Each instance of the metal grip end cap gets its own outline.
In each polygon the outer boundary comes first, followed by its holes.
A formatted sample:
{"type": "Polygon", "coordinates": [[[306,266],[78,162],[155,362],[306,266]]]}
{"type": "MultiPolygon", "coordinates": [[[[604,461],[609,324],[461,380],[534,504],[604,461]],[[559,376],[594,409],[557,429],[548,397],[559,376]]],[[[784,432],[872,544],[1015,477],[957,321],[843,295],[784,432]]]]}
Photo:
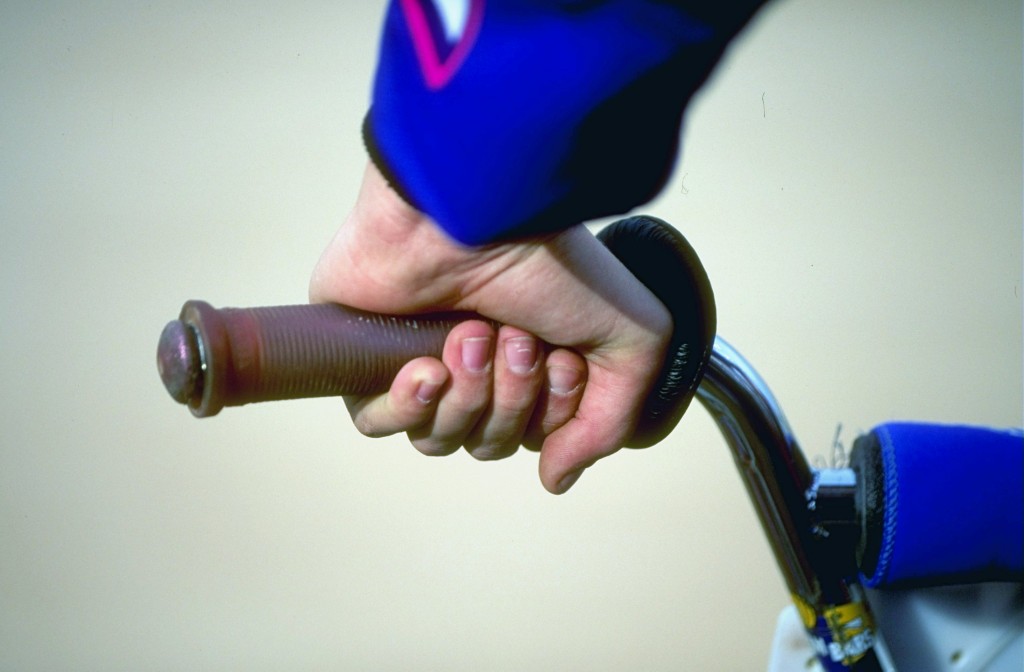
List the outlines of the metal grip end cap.
{"type": "Polygon", "coordinates": [[[231,359],[224,354],[230,352],[226,330],[216,310],[207,303],[200,301],[189,301],[184,304],[178,319],[167,324],[160,336],[157,353],[157,364],[160,377],[169,394],[175,401],[188,406],[193,415],[200,417],[212,416],[219,412],[224,404],[224,386],[227,376],[225,360],[231,359]]]}
{"type": "Polygon", "coordinates": [[[157,364],[160,377],[170,396],[179,403],[187,404],[195,398],[201,397],[202,377],[202,364],[198,341],[195,331],[181,320],[175,320],[167,323],[160,336],[157,353],[157,364]]]}

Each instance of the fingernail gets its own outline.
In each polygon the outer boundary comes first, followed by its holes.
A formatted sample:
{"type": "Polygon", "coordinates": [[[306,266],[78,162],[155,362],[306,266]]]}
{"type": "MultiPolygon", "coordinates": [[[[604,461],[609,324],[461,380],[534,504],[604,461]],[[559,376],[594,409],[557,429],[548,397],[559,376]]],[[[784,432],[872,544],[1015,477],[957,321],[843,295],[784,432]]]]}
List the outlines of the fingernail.
{"type": "Polygon", "coordinates": [[[491,337],[475,337],[462,340],[461,354],[463,367],[472,372],[480,372],[485,371],[490,364],[491,352],[491,337]]]}
{"type": "Polygon", "coordinates": [[[584,472],[584,469],[579,469],[569,473],[560,480],[557,485],[557,490],[558,494],[562,494],[569,490],[578,480],[584,472]]]}
{"type": "Polygon", "coordinates": [[[550,391],[554,394],[559,395],[567,395],[575,391],[582,384],[582,376],[581,372],[573,368],[558,366],[553,366],[548,369],[548,382],[550,391]]]}
{"type": "Polygon", "coordinates": [[[433,382],[428,380],[429,381],[424,381],[419,384],[416,391],[416,397],[422,404],[431,404],[437,397],[438,393],[442,386],[442,383],[433,382]]]}
{"type": "Polygon", "coordinates": [[[536,364],[537,358],[537,345],[535,339],[527,336],[508,339],[504,345],[505,358],[510,370],[516,374],[523,375],[530,373],[536,364]]]}

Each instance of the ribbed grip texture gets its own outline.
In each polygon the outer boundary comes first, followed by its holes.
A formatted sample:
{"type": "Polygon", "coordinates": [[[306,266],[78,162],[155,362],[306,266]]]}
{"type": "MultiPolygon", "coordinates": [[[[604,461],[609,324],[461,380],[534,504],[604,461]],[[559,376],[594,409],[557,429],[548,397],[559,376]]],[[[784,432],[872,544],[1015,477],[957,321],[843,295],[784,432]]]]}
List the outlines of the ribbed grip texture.
{"type": "MultiPolygon", "coordinates": [[[[421,317],[378,315],[335,304],[216,309],[202,301],[185,302],[179,321],[195,332],[198,351],[192,356],[181,356],[176,348],[162,354],[164,363],[202,362],[194,387],[187,396],[187,402],[196,417],[214,416],[225,406],[237,406],[257,402],[327,396],[358,395],[385,392],[401,367],[419,356],[441,357],[447,333],[458,323],[478,316],[465,313],[444,313],[421,317]]],[[[170,348],[163,341],[160,348],[170,348]]]]}
{"type": "Polygon", "coordinates": [[[232,400],[224,405],[236,405],[260,401],[385,392],[401,366],[416,357],[426,355],[440,357],[447,333],[459,322],[454,318],[417,319],[370,314],[336,305],[297,305],[275,307],[227,309],[221,311],[227,324],[245,325],[249,333],[239,337],[256,340],[258,357],[254,361],[239,362],[236,354],[236,374],[238,382],[232,400]]]}

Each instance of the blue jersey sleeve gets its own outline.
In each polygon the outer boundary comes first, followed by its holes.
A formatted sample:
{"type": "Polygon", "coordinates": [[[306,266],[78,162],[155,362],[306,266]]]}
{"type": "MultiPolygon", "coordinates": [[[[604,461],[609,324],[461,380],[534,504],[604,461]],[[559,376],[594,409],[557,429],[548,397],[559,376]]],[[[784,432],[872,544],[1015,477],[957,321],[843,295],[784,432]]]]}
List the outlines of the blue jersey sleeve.
{"type": "Polygon", "coordinates": [[[472,245],[558,230],[593,218],[623,213],[651,199],[664,185],[676,157],[681,119],[686,104],[706,78],[728,44],[764,1],[718,3],[616,0],[392,0],[386,16],[371,106],[363,132],[373,160],[403,197],[437,221],[455,240],[472,245]]]}

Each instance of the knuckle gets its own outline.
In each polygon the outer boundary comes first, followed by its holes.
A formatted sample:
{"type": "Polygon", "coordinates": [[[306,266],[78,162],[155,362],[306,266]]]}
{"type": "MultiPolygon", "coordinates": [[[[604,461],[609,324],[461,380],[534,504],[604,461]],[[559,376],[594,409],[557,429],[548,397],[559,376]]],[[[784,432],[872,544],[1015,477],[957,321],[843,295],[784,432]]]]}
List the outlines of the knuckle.
{"type": "Polygon", "coordinates": [[[489,405],[491,401],[488,394],[478,394],[470,395],[460,395],[456,398],[449,401],[451,409],[466,417],[476,417],[483,413],[489,405]]]}
{"type": "Polygon", "coordinates": [[[371,418],[364,415],[358,415],[353,418],[353,424],[359,433],[369,438],[380,438],[390,435],[382,427],[371,418]]]}
{"type": "Polygon", "coordinates": [[[554,418],[549,417],[543,419],[541,422],[541,431],[545,436],[551,434],[565,424],[569,419],[560,417],[554,418]]]}
{"type": "Polygon", "coordinates": [[[463,434],[441,431],[434,427],[428,425],[407,431],[406,435],[409,441],[418,452],[429,457],[441,457],[449,455],[460,449],[463,443],[463,434]]]}
{"type": "Polygon", "coordinates": [[[442,457],[450,455],[458,450],[459,446],[453,446],[443,442],[435,441],[413,441],[413,445],[416,450],[422,454],[429,457],[442,457]]]}
{"type": "Polygon", "coordinates": [[[544,400],[544,404],[537,409],[531,424],[539,429],[543,436],[549,435],[566,424],[574,418],[579,405],[577,399],[551,394],[544,400]]]}
{"type": "Polygon", "coordinates": [[[486,442],[473,445],[467,445],[466,450],[473,458],[479,461],[495,461],[507,458],[514,454],[519,449],[519,442],[516,440],[510,440],[500,441],[490,440],[486,442]]]}
{"type": "Polygon", "coordinates": [[[536,402],[536,400],[533,395],[524,394],[522,395],[504,396],[496,397],[494,401],[494,414],[501,417],[507,417],[517,419],[527,415],[531,412],[536,402]]]}

